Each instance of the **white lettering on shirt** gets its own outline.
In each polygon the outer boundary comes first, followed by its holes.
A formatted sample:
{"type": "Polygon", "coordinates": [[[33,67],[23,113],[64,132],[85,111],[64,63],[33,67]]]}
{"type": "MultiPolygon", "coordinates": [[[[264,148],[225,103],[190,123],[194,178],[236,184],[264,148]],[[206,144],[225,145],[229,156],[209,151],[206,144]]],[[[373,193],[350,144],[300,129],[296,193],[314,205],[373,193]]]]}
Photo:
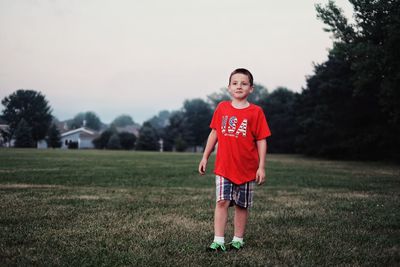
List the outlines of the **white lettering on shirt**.
{"type": "Polygon", "coordinates": [[[237,130],[238,120],[236,116],[231,116],[228,121],[228,116],[222,116],[221,127],[221,132],[226,136],[228,136],[239,137],[240,133],[243,137],[246,137],[247,133],[247,127],[248,121],[247,119],[243,119],[243,120],[240,124],[239,128],[237,130]]]}

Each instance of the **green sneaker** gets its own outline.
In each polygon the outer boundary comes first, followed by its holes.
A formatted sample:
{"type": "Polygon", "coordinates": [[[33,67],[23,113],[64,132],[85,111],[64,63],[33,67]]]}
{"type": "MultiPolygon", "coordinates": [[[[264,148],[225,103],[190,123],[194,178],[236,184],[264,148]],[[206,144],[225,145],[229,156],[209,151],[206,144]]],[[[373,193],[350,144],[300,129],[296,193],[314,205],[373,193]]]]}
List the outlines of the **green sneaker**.
{"type": "Polygon", "coordinates": [[[229,248],[232,250],[237,250],[235,251],[241,250],[244,246],[244,242],[237,241],[233,241],[229,243],[229,248]]]}
{"type": "Polygon", "coordinates": [[[205,250],[210,251],[221,251],[225,252],[226,250],[226,248],[224,244],[220,244],[216,242],[214,242],[205,250]]]}

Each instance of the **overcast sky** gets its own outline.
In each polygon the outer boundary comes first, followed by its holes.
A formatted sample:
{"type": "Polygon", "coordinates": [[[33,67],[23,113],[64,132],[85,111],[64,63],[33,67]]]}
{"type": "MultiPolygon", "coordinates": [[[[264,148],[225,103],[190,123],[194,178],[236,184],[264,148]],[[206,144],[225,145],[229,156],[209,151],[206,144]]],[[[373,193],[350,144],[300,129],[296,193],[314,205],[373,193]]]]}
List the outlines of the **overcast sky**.
{"type": "MultiPolygon", "coordinates": [[[[135,121],[141,123],[162,110],[178,110],[185,99],[202,98],[226,86],[229,74],[233,69],[240,67],[248,68],[253,74],[256,82],[265,86],[270,91],[281,85],[299,93],[305,85],[306,76],[312,74],[313,62],[320,63],[327,59],[328,50],[332,45],[330,34],[323,31],[324,24],[316,18],[315,3],[327,4],[327,0],[240,0],[149,0],[145,1],[131,0],[25,0],[0,0],[0,99],[19,89],[33,89],[42,92],[50,102],[55,116],[61,120],[69,119],[81,111],[94,111],[106,124],[122,113],[131,115],[135,121]]],[[[351,16],[351,6],[346,0],[336,0],[337,4],[344,9],[347,15],[351,16]]]]}

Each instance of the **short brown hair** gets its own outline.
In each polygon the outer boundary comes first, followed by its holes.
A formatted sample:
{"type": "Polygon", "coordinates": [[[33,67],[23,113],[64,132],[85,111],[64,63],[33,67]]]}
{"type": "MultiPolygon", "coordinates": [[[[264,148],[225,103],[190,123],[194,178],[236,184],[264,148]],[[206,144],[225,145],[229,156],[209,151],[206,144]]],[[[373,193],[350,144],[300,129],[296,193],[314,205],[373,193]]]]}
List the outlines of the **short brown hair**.
{"type": "Polygon", "coordinates": [[[239,69],[235,69],[230,75],[229,80],[229,84],[227,85],[230,85],[231,79],[232,76],[239,73],[248,76],[249,80],[251,86],[253,86],[253,76],[249,70],[242,68],[237,68],[239,69]]]}

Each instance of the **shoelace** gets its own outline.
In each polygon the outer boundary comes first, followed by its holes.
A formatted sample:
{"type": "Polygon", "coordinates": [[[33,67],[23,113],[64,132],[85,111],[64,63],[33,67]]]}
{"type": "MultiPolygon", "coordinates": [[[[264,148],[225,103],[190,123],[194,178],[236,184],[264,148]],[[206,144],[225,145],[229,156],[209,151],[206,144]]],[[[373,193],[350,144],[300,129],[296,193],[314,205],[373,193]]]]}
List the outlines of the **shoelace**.
{"type": "Polygon", "coordinates": [[[215,242],[213,242],[210,246],[210,248],[215,249],[221,248],[224,252],[226,250],[225,246],[223,244],[219,244],[215,242]]]}
{"type": "Polygon", "coordinates": [[[242,246],[245,244],[239,241],[233,241],[229,243],[231,244],[229,245],[231,245],[236,248],[238,249],[242,247],[242,246]]]}

